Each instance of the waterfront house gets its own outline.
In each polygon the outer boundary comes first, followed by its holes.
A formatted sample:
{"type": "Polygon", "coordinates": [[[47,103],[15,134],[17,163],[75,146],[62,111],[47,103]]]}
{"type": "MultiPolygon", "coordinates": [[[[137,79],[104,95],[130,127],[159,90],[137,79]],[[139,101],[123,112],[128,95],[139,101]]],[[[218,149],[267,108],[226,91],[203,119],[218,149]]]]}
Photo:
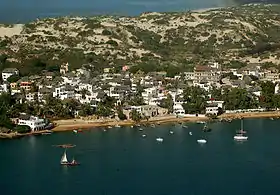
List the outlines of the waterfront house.
{"type": "MultiPolygon", "coordinates": [[[[167,114],[168,110],[164,108],[162,108],[156,105],[144,105],[140,106],[129,106],[124,109],[129,113],[133,110],[135,110],[140,113],[142,117],[148,117],[148,118],[157,116],[161,116],[167,114]]],[[[130,114],[128,114],[128,118],[130,118],[130,114]]]]}
{"type": "Polygon", "coordinates": [[[223,107],[224,101],[220,101],[210,100],[208,101],[207,102],[206,109],[205,113],[208,114],[213,115],[217,115],[219,114],[219,110],[223,109],[223,107]]]}
{"type": "Polygon", "coordinates": [[[20,125],[25,125],[30,127],[32,131],[41,130],[43,130],[44,129],[46,124],[45,125],[45,120],[43,119],[38,118],[40,117],[33,116],[23,113],[21,113],[19,118],[18,119],[17,124],[20,125]]]}

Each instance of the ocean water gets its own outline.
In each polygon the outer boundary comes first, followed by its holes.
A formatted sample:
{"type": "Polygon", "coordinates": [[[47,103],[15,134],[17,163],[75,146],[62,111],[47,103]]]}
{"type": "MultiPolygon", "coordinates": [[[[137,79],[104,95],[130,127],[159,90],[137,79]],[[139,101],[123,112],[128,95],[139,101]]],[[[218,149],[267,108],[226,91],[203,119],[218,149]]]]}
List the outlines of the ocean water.
{"type": "Polygon", "coordinates": [[[128,127],[109,129],[106,133],[101,129],[95,129],[81,133],[75,134],[71,132],[35,137],[31,136],[16,140],[0,140],[1,161],[0,172],[0,182],[1,194],[10,195],[27,195],[34,194],[47,195],[51,194],[68,195],[82,194],[109,195],[181,195],[185,194],[192,195],[234,195],[238,194],[255,195],[273,195],[278,194],[280,187],[279,177],[280,173],[280,133],[279,128],[280,120],[256,119],[244,120],[244,128],[248,131],[249,141],[237,144],[233,139],[236,130],[240,127],[240,121],[234,121],[230,123],[218,123],[208,124],[214,130],[209,133],[201,132],[203,124],[188,124],[189,128],[185,129],[178,125],[165,125],[154,128],[147,127],[142,131],[128,127]],[[75,148],[68,150],[68,158],[75,157],[82,165],[75,167],[61,167],[59,162],[64,149],[52,147],[52,145],[66,143],[77,144],[75,148]],[[198,144],[196,140],[202,138],[209,140],[205,145],[198,144]],[[165,140],[161,143],[156,141],[156,137],[161,137],[165,140]],[[141,134],[147,134],[146,138],[142,138],[141,134]],[[169,132],[171,129],[174,133],[172,136],[169,132]],[[191,130],[193,135],[188,135],[191,130]]]}
{"type": "Polygon", "coordinates": [[[31,21],[37,18],[53,17],[71,15],[85,16],[105,14],[114,15],[138,15],[143,12],[152,11],[164,12],[169,11],[181,11],[205,8],[230,6],[242,3],[240,0],[174,0],[117,0],[78,0],[47,0],[49,1],[41,0],[2,0],[0,3],[0,23],[23,23],[31,21]]]}

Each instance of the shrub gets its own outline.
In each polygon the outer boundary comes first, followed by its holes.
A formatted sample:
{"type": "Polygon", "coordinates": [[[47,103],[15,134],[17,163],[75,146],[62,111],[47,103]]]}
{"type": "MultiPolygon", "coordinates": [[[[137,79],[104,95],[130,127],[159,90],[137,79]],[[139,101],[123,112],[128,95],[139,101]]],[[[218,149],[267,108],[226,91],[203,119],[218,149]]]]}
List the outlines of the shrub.
{"type": "Polygon", "coordinates": [[[113,46],[118,46],[118,43],[116,41],[112,40],[109,40],[105,43],[108,44],[109,44],[113,46]]]}
{"type": "Polygon", "coordinates": [[[112,32],[106,29],[105,29],[102,31],[102,35],[112,35],[112,32]]]}
{"type": "Polygon", "coordinates": [[[27,133],[31,131],[31,128],[29,126],[25,125],[18,125],[13,129],[19,133],[27,133]]]}

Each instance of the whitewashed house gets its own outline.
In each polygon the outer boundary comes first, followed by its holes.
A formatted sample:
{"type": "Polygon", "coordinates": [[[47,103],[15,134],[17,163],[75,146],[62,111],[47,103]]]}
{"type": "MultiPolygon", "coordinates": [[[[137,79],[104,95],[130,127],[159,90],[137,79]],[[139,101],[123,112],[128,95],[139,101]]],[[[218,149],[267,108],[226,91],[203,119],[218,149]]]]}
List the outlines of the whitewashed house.
{"type": "Polygon", "coordinates": [[[210,100],[211,101],[207,101],[206,112],[204,113],[214,115],[218,115],[219,109],[223,109],[223,105],[224,101],[220,101],[210,100]]]}
{"type": "Polygon", "coordinates": [[[3,81],[7,81],[8,78],[14,75],[19,75],[19,70],[15,68],[7,68],[3,70],[2,73],[2,79],[3,81]]]}
{"type": "Polygon", "coordinates": [[[26,93],[25,96],[26,100],[30,102],[31,102],[35,101],[36,97],[37,96],[38,98],[37,94],[38,95],[37,93],[26,93]]]}
{"type": "Polygon", "coordinates": [[[18,120],[18,125],[25,125],[30,127],[32,131],[41,130],[43,130],[44,129],[46,124],[45,123],[44,119],[40,119],[39,117],[31,116],[27,114],[21,114],[18,120]]]}
{"type": "Polygon", "coordinates": [[[85,89],[86,90],[90,93],[92,93],[93,89],[93,85],[86,83],[80,83],[78,86],[78,90],[81,91],[85,89]]]}
{"type": "Polygon", "coordinates": [[[74,98],[75,97],[75,93],[73,87],[68,85],[63,85],[59,87],[57,87],[55,88],[53,93],[53,97],[54,97],[58,98],[62,100],[70,98],[74,98]]]}
{"type": "Polygon", "coordinates": [[[155,87],[150,87],[152,88],[148,88],[144,89],[144,92],[142,92],[142,96],[144,100],[144,101],[147,105],[148,103],[149,102],[151,98],[156,97],[157,97],[157,88],[155,87]]]}

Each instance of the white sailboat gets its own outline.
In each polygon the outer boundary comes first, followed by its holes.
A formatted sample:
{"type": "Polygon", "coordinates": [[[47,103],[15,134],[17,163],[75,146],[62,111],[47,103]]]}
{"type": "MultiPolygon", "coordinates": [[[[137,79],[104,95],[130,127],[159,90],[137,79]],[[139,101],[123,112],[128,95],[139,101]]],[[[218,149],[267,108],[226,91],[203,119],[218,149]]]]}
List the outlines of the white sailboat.
{"type": "Polygon", "coordinates": [[[67,165],[69,163],[67,158],[66,151],[67,150],[65,150],[60,162],[62,166],[63,165],[67,165]]]}
{"type": "Polygon", "coordinates": [[[248,138],[248,136],[244,136],[244,132],[245,133],[247,132],[243,130],[243,119],[241,119],[241,128],[239,132],[240,133],[238,133],[234,136],[234,140],[239,141],[246,141],[248,138]]]}
{"type": "Polygon", "coordinates": [[[70,162],[68,162],[66,151],[66,148],[60,162],[61,165],[69,166],[73,166],[80,165],[80,163],[79,163],[76,161],[75,161],[74,157],[73,160],[70,162]]]}

